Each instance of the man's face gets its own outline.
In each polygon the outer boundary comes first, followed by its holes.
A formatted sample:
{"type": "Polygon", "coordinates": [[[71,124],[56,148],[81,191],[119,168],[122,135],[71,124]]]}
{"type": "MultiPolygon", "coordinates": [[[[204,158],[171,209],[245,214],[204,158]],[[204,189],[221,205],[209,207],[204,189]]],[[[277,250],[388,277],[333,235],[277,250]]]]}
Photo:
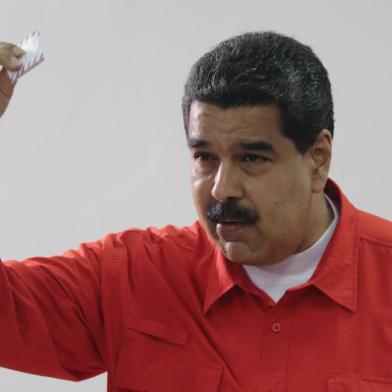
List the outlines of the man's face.
{"type": "Polygon", "coordinates": [[[188,143],[192,156],[191,178],[193,199],[202,224],[229,260],[246,264],[263,265],[276,263],[305,248],[311,244],[310,231],[312,208],[312,174],[313,160],[309,153],[300,154],[291,140],[282,134],[280,112],[276,105],[262,105],[222,109],[214,105],[194,101],[191,106],[188,129],[188,143]]]}

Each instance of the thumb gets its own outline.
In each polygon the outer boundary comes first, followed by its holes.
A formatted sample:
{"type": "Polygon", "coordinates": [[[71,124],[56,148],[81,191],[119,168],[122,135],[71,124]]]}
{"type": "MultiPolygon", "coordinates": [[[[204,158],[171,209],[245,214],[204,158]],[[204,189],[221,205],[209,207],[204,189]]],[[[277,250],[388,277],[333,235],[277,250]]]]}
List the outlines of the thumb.
{"type": "Polygon", "coordinates": [[[25,52],[21,47],[17,46],[13,46],[12,51],[13,54],[18,58],[24,55],[25,53],[25,52]]]}

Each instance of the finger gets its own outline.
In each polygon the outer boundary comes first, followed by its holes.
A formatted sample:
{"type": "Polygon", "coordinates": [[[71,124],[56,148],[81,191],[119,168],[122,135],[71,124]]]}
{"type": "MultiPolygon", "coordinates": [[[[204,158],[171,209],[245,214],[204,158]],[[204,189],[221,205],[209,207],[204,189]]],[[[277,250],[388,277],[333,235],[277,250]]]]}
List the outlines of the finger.
{"type": "Polygon", "coordinates": [[[14,53],[14,49],[18,55],[21,53],[20,50],[13,48],[17,48],[16,46],[11,44],[5,43],[0,43],[0,65],[2,65],[7,69],[11,71],[15,71],[19,69],[22,65],[21,61],[18,58],[14,53]]]}
{"type": "Polygon", "coordinates": [[[22,64],[22,63],[17,57],[13,56],[11,58],[10,56],[8,67],[6,64],[5,66],[8,70],[13,71],[19,70],[21,68],[22,64]]]}
{"type": "Polygon", "coordinates": [[[5,68],[6,69],[10,71],[16,71],[20,69],[22,65],[22,62],[16,57],[12,55],[7,55],[9,56],[4,56],[1,58],[0,59],[0,64],[4,66],[5,68]]]}
{"type": "Polygon", "coordinates": [[[17,46],[13,46],[12,48],[12,52],[15,57],[19,58],[25,54],[25,52],[21,47],[17,46]]]}

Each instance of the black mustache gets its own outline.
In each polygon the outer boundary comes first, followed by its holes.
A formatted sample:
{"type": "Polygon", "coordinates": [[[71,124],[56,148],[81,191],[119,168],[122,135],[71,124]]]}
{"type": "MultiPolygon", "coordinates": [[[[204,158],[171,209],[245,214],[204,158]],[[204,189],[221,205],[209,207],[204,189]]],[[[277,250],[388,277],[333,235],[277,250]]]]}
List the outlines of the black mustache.
{"type": "Polygon", "coordinates": [[[209,207],[207,211],[207,219],[214,223],[218,223],[222,221],[232,221],[250,224],[256,223],[259,219],[257,214],[253,211],[245,207],[239,205],[236,200],[229,200],[225,202],[216,202],[209,207]]]}

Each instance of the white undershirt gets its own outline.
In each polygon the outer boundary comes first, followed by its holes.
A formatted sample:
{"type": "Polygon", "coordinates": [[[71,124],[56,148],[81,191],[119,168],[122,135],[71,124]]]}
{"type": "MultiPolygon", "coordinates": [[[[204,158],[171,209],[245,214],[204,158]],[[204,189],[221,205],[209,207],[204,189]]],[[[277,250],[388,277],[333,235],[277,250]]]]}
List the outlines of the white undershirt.
{"type": "Polygon", "coordinates": [[[325,194],[334,214],[334,219],[330,225],[317,242],[307,249],[299,253],[294,254],[285,260],[276,264],[265,266],[259,266],[243,265],[249,277],[254,284],[265,292],[276,302],[283,296],[287,289],[298,286],[308,281],[314,272],[334,232],[339,219],[339,213],[336,207],[329,197],[325,194]]]}

